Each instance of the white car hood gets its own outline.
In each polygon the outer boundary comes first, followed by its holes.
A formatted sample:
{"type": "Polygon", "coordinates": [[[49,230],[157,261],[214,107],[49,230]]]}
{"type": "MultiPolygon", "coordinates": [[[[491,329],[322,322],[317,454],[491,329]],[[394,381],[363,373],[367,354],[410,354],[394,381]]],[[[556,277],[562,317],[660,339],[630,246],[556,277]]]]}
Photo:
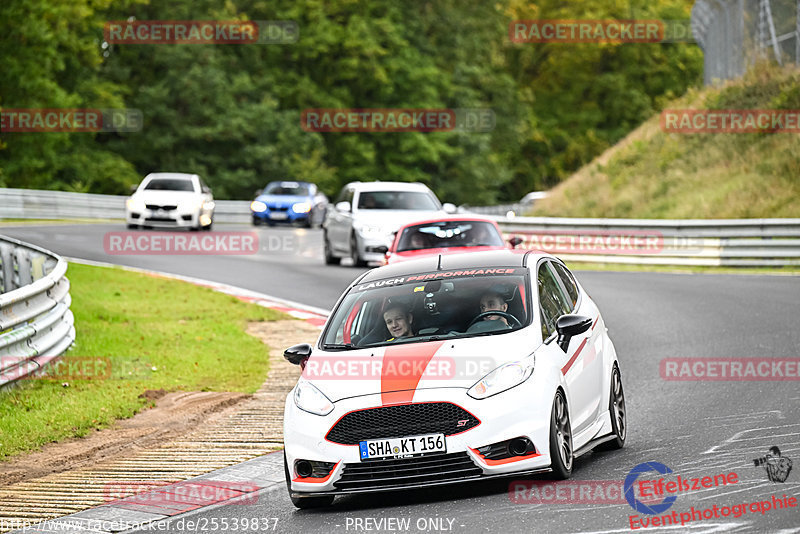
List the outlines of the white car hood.
{"type": "Polygon", "coordinates": [[[303,372],[303,378],[312,383],[332,401],[367,395],[381,394],[384,403],[411,402],[415,392],[422,389],[441,388],[469,388],[491,371],[505,363],[521,359],[531,354],[514,347],[530,346],[526,328],[518,331],[505,334],[419,343],[397,344],[365,349],[337,351],[314,351],[303,372]]]}
{"type": "Polygon", "coordinates": [[[134,200],[143,202],[147,204],[156,204],[160,205],[171,204],[178,204],[182,202],[200,199],[203,194],[194,192],[174,191],[148,190],[137,192],[133,195],[134,200]]]}

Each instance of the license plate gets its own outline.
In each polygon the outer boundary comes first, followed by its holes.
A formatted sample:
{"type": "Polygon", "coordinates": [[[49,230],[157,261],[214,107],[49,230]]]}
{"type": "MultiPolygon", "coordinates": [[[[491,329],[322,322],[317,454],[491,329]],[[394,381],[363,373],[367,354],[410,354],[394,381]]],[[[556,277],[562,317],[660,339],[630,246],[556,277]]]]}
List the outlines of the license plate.
{"type": "Polygon", "coordinates": [[[270,219],[279,220],[284,220],[288,218],[288,214],[284,212],[271,212],[269,215],[270,219]]]}
{"type": "Polygon", "coordinates": [[[361,460],[393,457],[392,458],[413,456],[437,452],[446,452],[446,443],[444,434],[434,434],[386,439],[382,439],[362,441],[359,443],[361,460]]]}

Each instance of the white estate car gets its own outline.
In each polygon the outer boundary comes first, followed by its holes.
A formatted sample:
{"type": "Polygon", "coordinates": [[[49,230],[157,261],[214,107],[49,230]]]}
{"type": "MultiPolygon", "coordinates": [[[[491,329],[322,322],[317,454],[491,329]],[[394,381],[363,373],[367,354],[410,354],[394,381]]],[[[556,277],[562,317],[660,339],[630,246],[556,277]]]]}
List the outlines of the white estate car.
{"type": "Polygon", "coordinates": [[[347,289],[337,303],[316,345],[298,345],[284,351],[286,359],[304,368],[301,376],[285,402],[284,429],[286,480],[291,499],[300,508],[330,505],[335,495],[405,489],[505,476],[550,472],[559,479],[571,476],[574,458],[594,448],[617,449],[624,445],[627,430],[625,402],[618,359],[599,309],[562,262],[547,253],[507,250],[436,256],[389,265],[366,272],[347,289]]]}
{"type": "Polygon", "coordinates": [[[396,231],[405,224],[413,221],[441,217],[456,210],[452,204],[441,204],[435,194],[425,184],[396,182],[351,182],[343,188],[336,199],[333,208],[328,208],[323,225],[324,256],[326,264],[339,264],[343,257],[351,257],[354,265],[360,267],[371,261],[383,262],[385,254],[392,242],[396,231]]]}
{"type": "Polygon", "coordinates": [[[151,173],[146,176],[133,194],[126,202],[126,220],[128,228],[145,227],[161,227],[211,230],[215,204],[210,188],[204,183],[201,177],[195,174],[173,173],[151,173]]]}

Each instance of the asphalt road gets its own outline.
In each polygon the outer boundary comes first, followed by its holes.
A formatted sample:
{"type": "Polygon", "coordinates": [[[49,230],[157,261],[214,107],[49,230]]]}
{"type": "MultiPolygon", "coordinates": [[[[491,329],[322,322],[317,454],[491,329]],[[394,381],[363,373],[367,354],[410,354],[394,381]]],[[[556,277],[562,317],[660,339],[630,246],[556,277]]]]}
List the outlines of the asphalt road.
{"type": "MultiPolygon", "coordinates": [[[[800,357],[800,277],[792,276],[577,272],[578,278],[599,305],[620,358],[628,406],[629,437],[624,450],[608,453],[590,453],[576,462],[574,481],[622,481],[633,467],[648,460],[663,463],[685,478],[736,472],[739,483],[682,495],[668,512],[745,504],[785,495],[800,500],[800,464],[783,483],[769,481],[763,468],[754,467],[753,459],[764,455],[770,446],[778,445],[785,456],[800,463],[800,389],[797,381],[771,382],[682,382],[661,380],[658,361],[668,357],[800,357]]],[[[516,504],[509,496],[509,479],[426,490],[338,498],[332,509],[296,512],[283,489],[263,492],[256,504],[219,506],[191,513],[192,519],[220,520],[271,518],[276,532],[619,532],[631,532],[629,517],[637,513],[627,503],[571,502],[558,497],[557,502],[516,504]]],[[[125,229],[118,225],[0,227],[0,233],[40,245],[63,255],[141,267],[224,282],[322,308],[330,308],[344,287],[362,271],[349,267],[327,267],[322,264],[320,231],[313,230],[257,228],[262,250],[250,256],[108,256],[103,249],[103,234],[125,229]]],[[[747,513],[738,517],[704,519],[681,526],[645,529],[664,531],[800,532],[800,502],[798,507],[747,513]]],[[[251,230],[244,227],[221,228],[217,230],[251,230]]]]}

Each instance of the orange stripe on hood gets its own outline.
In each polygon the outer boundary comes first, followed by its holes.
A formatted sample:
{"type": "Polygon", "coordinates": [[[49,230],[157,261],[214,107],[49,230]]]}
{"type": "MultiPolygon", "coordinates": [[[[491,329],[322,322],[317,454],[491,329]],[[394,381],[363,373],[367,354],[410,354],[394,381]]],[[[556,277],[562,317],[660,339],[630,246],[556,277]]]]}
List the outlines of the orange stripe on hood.
{"type": "Polygon", "coordinates": [[[385,351],[382,363],[381,384],[381,399],[383,405],[412,402],[416,388],[428,364],[438,350],[445,341],[436,341],[418,344],[414,343],[387,347],[385,351]]]}

